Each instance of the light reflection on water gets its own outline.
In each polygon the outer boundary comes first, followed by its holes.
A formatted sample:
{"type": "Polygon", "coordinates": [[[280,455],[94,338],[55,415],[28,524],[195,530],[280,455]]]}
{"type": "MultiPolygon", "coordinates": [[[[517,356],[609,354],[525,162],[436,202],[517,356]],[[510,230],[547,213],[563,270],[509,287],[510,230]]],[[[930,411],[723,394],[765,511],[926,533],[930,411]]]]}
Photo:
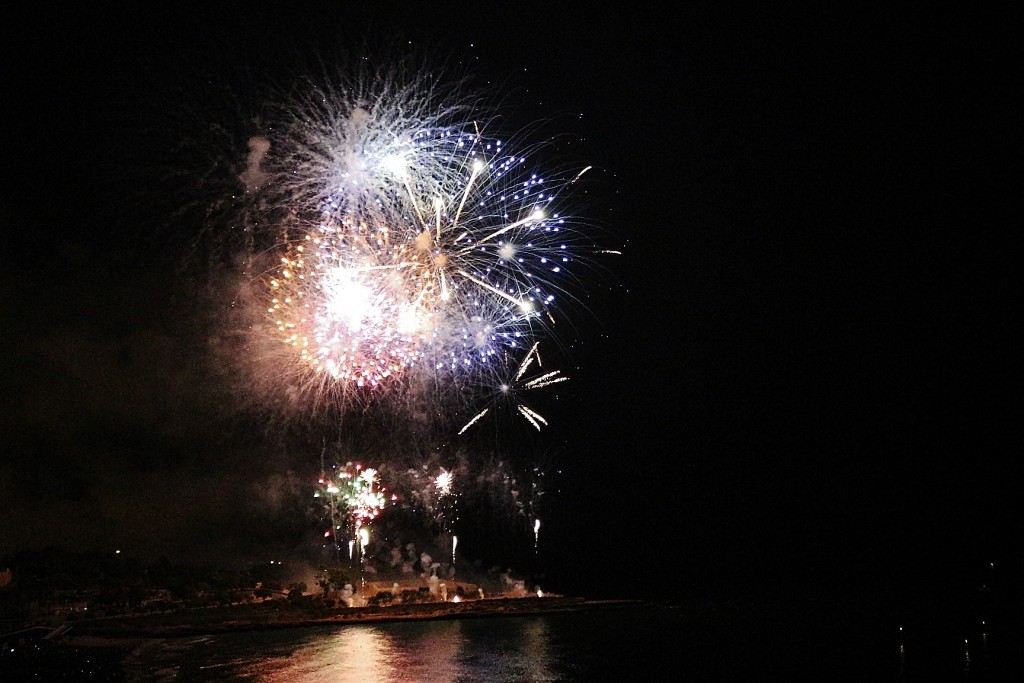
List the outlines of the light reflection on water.
{"type": "Polygon", "coordinates": [[[464,622],[456,621],[392,625],[388,627],[366,626],[345,627],[332,633],[312,633],[290,653],[257,662],[239,671],[239,677],[272,683],[326,681],[341,683],[391,683],[408,681],[435,682],[490,680],[554,681],[548,668],[546,626],[542,621],[534,620],[523,624],[521,643],[510,642],[507,638],[496,639],[489,647],[480,643],[469,653],[465,647],[464,622]]]}
{"type": "Polygon", "coordinates": [[[369,683],[385,683],[397,679],[398,666],[395,646],[392,637],[373,628],[347,628],[333,635],[311,638],[286,655],[268,658],[243,669],[240,673],[241,678],[256,678],[269,683],[294,681],[333,680],[342,683],[362,681],[369,683]]]}
{"type": "Polygon", "coordinates": [[[535,618],[411,622],[229,634],[162,642],[136,654],[131,680],[162,681],[257,681],[269,683],[329,681],[337,683],[412,683],[496,681],[549,681],[572,680],[553,672],[549,624],[541,617],[535,618]]]}

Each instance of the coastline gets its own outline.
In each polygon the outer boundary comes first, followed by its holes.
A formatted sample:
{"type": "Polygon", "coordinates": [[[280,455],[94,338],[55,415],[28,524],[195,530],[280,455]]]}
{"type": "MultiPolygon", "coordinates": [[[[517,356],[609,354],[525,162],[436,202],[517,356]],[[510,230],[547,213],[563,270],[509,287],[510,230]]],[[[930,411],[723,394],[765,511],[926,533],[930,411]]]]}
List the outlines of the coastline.
{"type": "Polygon", "coordinates": [[[169,638],[255,630],[419,620],[437,620],[583,612],[591,610],[619,609],[647,605],[644,600],[590,600],[576,597],[546,596],[542,597],[506,597],[457,602],[442,602],[370,607],[315,609],[293,606],[282,600],[260,604],[146,615],[125,616],[77,622],[60,637],[61,642],[78,647],[130,647],[140,641],[157,638],[169,638]]]}

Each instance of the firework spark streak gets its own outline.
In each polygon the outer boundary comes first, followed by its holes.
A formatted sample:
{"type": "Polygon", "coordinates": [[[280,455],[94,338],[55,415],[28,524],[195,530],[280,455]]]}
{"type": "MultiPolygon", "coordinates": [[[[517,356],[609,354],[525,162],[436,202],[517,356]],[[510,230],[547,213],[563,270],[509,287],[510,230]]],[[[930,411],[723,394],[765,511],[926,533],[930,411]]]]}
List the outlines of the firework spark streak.
{"type": "MultiPolygon", "coordinates": [[[[513,376],[507,380],[499,380],[496,386],[491,389],[490,403],[503,402],[510,403],[515,406],[515,410],[530,424],[539,431],[542,425],[548,424],[544,417],[521,401],[522,393],[565,381],[570,379],[557,370],[545,372],[537,376],[523,379],[535,362],[539,368],[542,365],[538,349],[540,343],[536,341],[520,363],[513,376]]],[[[487,414],[491,406],[487,405],[457,432],[461,435],[487,414]]]]}

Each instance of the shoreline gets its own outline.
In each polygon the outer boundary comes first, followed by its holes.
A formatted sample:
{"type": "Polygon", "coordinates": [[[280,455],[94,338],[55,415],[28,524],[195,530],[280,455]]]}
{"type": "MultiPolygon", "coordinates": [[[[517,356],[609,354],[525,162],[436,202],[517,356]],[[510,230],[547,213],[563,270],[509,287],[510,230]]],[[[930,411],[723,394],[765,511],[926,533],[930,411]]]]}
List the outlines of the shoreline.
{"type": "Polygon", "coordinates": [[[491,598],[470,601],[409,604],[373,607],[314,609],[298,607],[279,601],[268,604],[213,608],[208,614],[195,611],[115,617],[75,623],[58,637],[61,643],[77,647],[130,647],[144,640],[260,630],[405,621],[459,619],[583,612],[592,610],[617,609],[647,605],[646,601],[635,599],[597,600],[559,596],[547,597],[491,598]]]}

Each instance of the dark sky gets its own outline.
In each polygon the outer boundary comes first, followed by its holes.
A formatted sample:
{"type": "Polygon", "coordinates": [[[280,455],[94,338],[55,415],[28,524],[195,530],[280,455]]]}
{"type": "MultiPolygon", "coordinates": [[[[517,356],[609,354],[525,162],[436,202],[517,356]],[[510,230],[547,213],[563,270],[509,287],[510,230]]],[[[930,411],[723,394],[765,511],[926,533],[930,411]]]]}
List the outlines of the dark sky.
{"type": "Polygon", "coordinates": [[[1021,480],[1019,236],[1011,44],[1019,16],[855,12],[826,3],[803,10],[745,12],[684,3],[671,14],[649,6],[424,10],[338,9],[343,3],[315,3],[301,14],[288,7],[184,10],[123,4],[102,11],[79,6],[3,22],[4,144],[1,216],[6,238],[2,296],[3,455],[0,468],[0,555],[42,545],[151,547],[155,535],[173,552],[241,533],[274,548],[274,516],[286,514],[296,455],[251,457],[245,427],[225,428],[223,397],[208,376],[191,283],[174,281],[184,239],[146,221],[178,198],[158,171],[173,154],[175,112],[215,119],[230,103],[209,101],[219,78],[236,83],[248,69],[256,82],[293,54],[332,54],[355,36],[453,60],[510,93],[511,121],[545,120],[569,140],[557,150],[594,169],[584,212],[621,256],[602,263],[612,277],[587,283],[585,314],[571,338],[570,387],[551,416],[561,485],[549,524],[553,576],[570,577],[570,558],[588,566],[589,588],[627,563],[642,577],[699,582],[759,567],[798,577],[848,571],[879,581],[924,572],[957,576],[984,562],[1021,560],[1014,534],[1021,480]]]}

